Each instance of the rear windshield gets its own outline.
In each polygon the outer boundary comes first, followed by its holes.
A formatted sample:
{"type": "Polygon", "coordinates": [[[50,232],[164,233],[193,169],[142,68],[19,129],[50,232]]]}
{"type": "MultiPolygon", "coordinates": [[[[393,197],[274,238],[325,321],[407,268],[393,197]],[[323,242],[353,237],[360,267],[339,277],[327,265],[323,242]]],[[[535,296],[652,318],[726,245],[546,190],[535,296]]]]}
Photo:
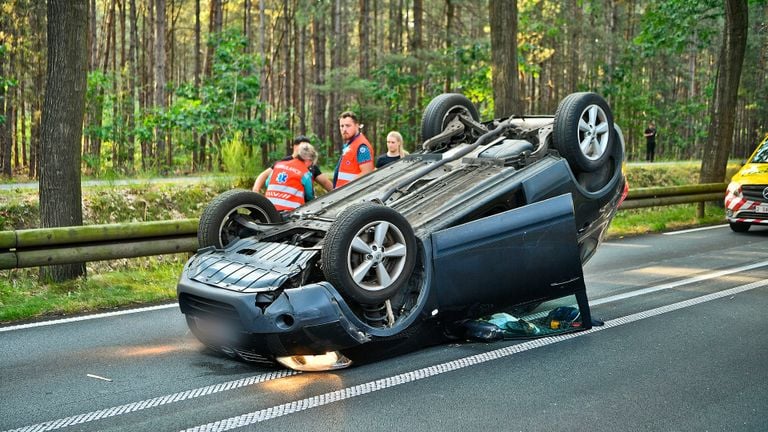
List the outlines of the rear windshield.
{"type": "Polygon", "coordinates": [[[751,162],[754,163],[768,163],[768,140],[764,140],[751,162]]]}

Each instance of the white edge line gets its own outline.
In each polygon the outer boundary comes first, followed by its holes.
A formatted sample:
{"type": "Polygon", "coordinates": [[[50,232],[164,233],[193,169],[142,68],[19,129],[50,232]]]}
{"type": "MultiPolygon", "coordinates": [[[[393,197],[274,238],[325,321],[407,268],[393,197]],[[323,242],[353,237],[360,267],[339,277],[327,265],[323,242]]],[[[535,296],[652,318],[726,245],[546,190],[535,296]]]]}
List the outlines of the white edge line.
{"type": "Polygon", "coordinates": [[[294,401],[187,429],[182,432],[221,432],[246,426],[337,402],[442,374],[506,357],[522,352],[619,326],[718,299],[726,297],[767,285],[768,279],[755,282],[730,289],[633,314],[608,321],[603,326],[580,332],[538,339],[467,357],[381,379],[303,399],[294,401]]]}
{"type": "Polygon", "coordinates": [[[600,244],[603,246],[621,247],[628,248],[648,248],[653,247],[650,245],[635,244],[625,243],[619,243],[609,242],[611,241],[605,242],[605,241],[600,244]]]}
{"type": "Polygon", "coordinates": [[[662,235],[675,235],[688,233],[707,230],[716,229],[725,227],[730,226],[727,224],[723,224],[721,225],[709,226],[689,229],[662,233],[662,235]]]}
{"type": "Polygon", "coordinates": [[[0,327],[0,333],[5,332],[24,329],[54,325],[89,320],[138,313],[178,307],[178,303],[171,303],[169,304],[159,305],[139,308],[122,310],[118,311],[79,316],[68,318],[59,319],[22,324],[4,327],[0,327]]]}
{"type": "Polygon", "coordinates": [[[690,278],[633,291],[608,297],[590,300],[590,306],[594,306],[606,303],[625,299],[655,292],[667,289],[675,288],[680,286],[720,277],[753,269],[768,266],[768,260],[756,263],[704,274],[690,278]]]}

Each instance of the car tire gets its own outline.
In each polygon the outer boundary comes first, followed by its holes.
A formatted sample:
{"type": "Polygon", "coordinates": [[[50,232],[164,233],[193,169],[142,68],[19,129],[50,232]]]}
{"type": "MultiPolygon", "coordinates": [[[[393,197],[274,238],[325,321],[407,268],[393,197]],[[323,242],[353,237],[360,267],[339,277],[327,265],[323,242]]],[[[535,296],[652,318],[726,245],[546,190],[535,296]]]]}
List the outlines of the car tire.
{"type": "Polygon", "coordinates": [[[729,222],[729,225],[732,231],[735,232],[739,233],[743,233],[747,232],[750,228],[751,224],[740,222],[729,222]]]}
{"type": "Polygon", "coordinates": [[[452,93],[445,93],[438,96],[431,100],[425,109],[422,119],[421,128],[421,132],[422,140],[425,141],[441,133],[445,128],[453,116],[457,114],[469,114],[473,120],[479,121],[479,114],[474,104],[462,94],[452,93]]]}
{"type": "Polygon", "coordinates": [[[616,142],[612,113],[607,101],[597,94],[588,92],[568,94],[560,103],[554,116],[553,141],[555,149],[569,162],[571,169],[577,173],[595,171],[601,168],[608,160],[612,152],[612,147],[616,142]]]}
{"type": "Polygon", "coordinates": [[[223,193],[214,198],[203,211],[200,218],[198,229],[198,240],[200,248],[212,246],[219,248],[223,248],[246,235],[244,227],[233,218],[239,216],[251,221],[261,223],[273,223],[281,221],[281,216],[272,203],[264,196],[254,192],[242,189],[235,189],[223,193]]]}
{"type": "Polygon", "coordinates": [[[417,245],[415,235],[409,223],[400,213],[386,206],[370,202],[353,205],[342,211],[327,232],[321,255],[322,269],[327,280],[345,297],[366,305],[377,305],[392,297],[396,293],[408,282],[416,263],[417,245]]]}

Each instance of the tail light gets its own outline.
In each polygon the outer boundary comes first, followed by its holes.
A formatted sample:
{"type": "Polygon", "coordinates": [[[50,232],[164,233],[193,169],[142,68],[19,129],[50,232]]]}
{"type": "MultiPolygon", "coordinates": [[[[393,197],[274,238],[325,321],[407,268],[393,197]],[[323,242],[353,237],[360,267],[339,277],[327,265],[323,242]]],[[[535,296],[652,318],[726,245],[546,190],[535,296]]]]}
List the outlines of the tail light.
{"type": "Polygon", "coordinates": [[[626,178],[625,176],[625,181],[624,188],[621,195],[620,199],[617,205],[617,207],[621,205],[628,195],[629,189],[628,180],[627,182],[626,178]]]}

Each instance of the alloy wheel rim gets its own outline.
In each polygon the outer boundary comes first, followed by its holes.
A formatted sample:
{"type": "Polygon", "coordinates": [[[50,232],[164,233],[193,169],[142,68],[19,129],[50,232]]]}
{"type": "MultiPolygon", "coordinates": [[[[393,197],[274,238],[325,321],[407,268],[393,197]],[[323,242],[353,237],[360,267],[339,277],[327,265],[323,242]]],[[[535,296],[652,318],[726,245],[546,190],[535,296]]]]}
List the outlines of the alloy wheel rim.
{"type": "Polygon", "coordinates": [[[582,113],[579,119],[577,135],[579,142],[579,147],[582,154],[588,159],[593,161],[601,158],[607,149],[610,136],[610,131],[607,114],[599,105],[589,105],[582,113]]]}
{"type": "Polygon", "coordinates": [[[354,236],[347,253],[347,269],[352,280],[362,289],[373,292],[383,290],[391,286],[402,274],[408,254],[404,234],[393,224],[386,221],[374,221],[361,228],[354,236]]]}

